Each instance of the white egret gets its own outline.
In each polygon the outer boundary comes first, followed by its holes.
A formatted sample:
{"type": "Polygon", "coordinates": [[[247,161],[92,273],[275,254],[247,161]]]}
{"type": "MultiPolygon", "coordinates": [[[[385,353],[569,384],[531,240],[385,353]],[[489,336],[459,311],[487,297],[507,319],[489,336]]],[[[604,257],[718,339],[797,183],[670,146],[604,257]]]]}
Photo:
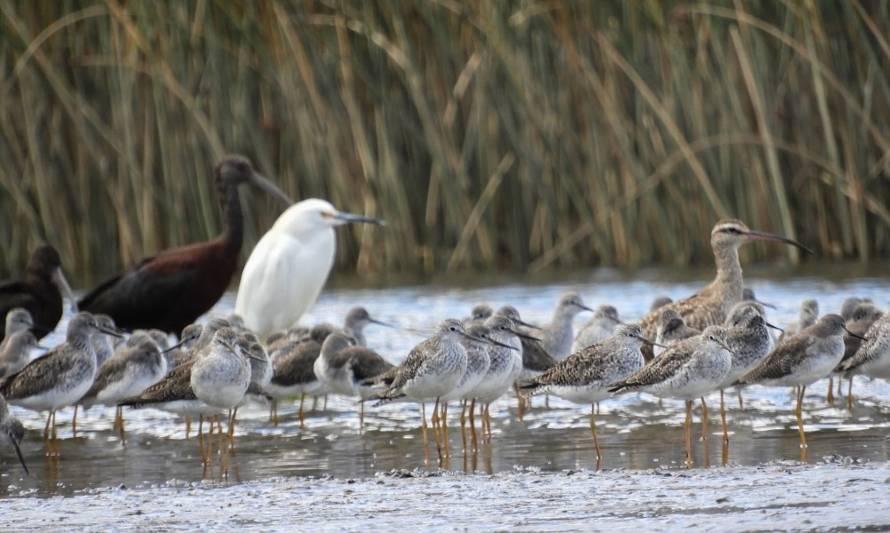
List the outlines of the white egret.
{"type": "Polygon", "coordinates": [[[334,228],[349,223],[369,223],[382,225],[383,221],[375,218],[339,211],[329,202],[319,199],[307,199],[294,204],[279,217],[271,229],[264,234],[251,253],[243,271],[236,299],[235,312],[243,318],[245,326],[262,337],[295,324],[318,297],[333,265],[336,243],[334,228]]]}

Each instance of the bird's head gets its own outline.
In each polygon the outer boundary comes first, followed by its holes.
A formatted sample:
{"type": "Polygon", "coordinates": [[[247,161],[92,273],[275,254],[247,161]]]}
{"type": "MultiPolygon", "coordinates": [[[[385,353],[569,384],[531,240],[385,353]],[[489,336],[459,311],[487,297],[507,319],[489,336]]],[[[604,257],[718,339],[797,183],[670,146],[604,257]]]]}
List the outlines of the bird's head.
{"type": "Polygon", "coordinates": [[[216,175],[218,184],[224,187],[236,187],[243,184],[249,184],[264,191],[282,201],[285,205],[290,206],[293,202],[277,185],[257,172],[249,159],[241,155],[228,155],[216,166],[216,175]]]}
{"type": "Polygon", "coordinates": [[[571,292],[563,295],[559,300],[557,308],[559,313],[573,316],[578,313],[585,311],[593,311],[593,309],[584,304],[580,296],[577,293],[571,292]]]}
{"type": "Polygon", "coordinates": [[[734,219],[727,219],[719,222],[715,225],[711,233],[711,244],[714,249],[736,248],[745,243],[759,240],[779,242],[795,246],[811,254],[814,252],[795,240],[777,235],[750,229],[741,221],[734,219]]]}
{"type": "Polygon", "coordinates": [[[69,299],[72,303],[72,310],[77,312],[76,301],[69,284],[62,271],[61,260],[57,251],[53,246],[47,245],[41,245],[33,252],[26,268],[29,275],[51,283],[56,286],[62,296],[69,299]]]}
{"type": "Polygon", "coordinates": [[[9,332],[29,329],[33,327],[34,323],[30,313],[25,308],[15,308],[7,313],[6,320],[6,331],[9,332]]]}

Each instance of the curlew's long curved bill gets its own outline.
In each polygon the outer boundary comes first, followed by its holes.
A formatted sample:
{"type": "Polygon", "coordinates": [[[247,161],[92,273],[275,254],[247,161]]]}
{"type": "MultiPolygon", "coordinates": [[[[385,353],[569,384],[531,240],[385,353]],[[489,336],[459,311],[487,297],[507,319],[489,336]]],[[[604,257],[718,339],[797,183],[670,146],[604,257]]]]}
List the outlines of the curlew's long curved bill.
{"type": "Polygon", "coordinates": [[[287,206],[291,206],[294,202],[276,185],[272,181],[257,173],[254,173],[252,177],[252,184],[258,188],[279,199],[287,206]]]}
{"type": "Polygon", "coordinates": [[[791,245],[797,247],[810,254],[815,255],[815,253],[811,249],[796,241],[782,236],[754,230],[748,230],[745,234],[746,237],[752,240],[761,240],[779,242],[791,245]]]}
{"type": "Polygon", "coordinates": [[[12,443],[17,455],[20,462],[27,475],[30,476],[30,473],[20,449],[19,444],[12,439],[12,443]]]}
{"type": "Polygon", "coordinates": [[[67,280],[62,271],[61,267],[56,267],[51,276],[52,282],[57,287],[64,297],[68,299],[71,303],[71,312],[75,313],[79,311],[77,304],[77,301],[70,286],[67,281],[67,280]]]}
{"type": "Polygon", "coordinates": [[[331,217],[344,223],[367,223],[381,226],[385,225],[385,221],[381,219],[376,218],[363,215],[345,212],[338,212],[331,217]]]}

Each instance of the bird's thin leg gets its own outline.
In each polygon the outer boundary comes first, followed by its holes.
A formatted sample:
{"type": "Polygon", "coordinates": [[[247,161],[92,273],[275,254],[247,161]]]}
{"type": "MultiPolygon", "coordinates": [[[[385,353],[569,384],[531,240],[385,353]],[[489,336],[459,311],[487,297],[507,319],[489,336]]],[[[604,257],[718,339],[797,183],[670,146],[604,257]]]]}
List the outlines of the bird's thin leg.
{"type": "Polygon", "coordinates": [[[327,411],[327,406],[328,396],[326,393],[323,398],[323,408],[322,406],[323,411],[327,411]]]}
{"type": "Polygon", "coordinates": [[[76,403],[74,406],[74,411],[72,421],[72,437],[76,437],[77,426],[76,425],[78,409],[79,406],[76,403]]]}
{"type": "Polygon", "coordinates": [[[722,465],[727,465],[728,461],[729,440],[725,406],[724,399],[724,390],[720,389],[720,413],[722,428],[722,465]]]}
{"type": "Polygon", "coordinates": [[[273,398],[270,403],[270,416],[269,420],[274,425],[272,426],[277,427],[279,422],[278,418],[277,407],[277,399],[273,398]]]}
{"type": "Polygon", "coordinates": [[[703,443],[703,460],[705,468],[709,466],[709,440],[710,436],[709,429],[709,417],[707,405],[703,397],[701,397],[702,415],[702,419],[701,423],[702,429],[702,434],[701,439],[703,443]]]}
{"type": "Polygon", "coordinates": [[[56,419],[56,412],[54,409],[52,412],[52,423],[51,427],[52,433],[52,440],[57,440],[56,419]]]}
{"type": "Polygon", "coordinates": [[[364,399],[361,399],[360,402],[359,416],[360,428],[360,432],[363,428],[364,410],[364,399]]]}
{"type": "Polygon", "coordinates": [[[686,452],[686,458],[685,463],[688,469],[693,466],[693,453],[692,449],[693,445],[692,440],[692,429],[691,425],[693,401],[691,400],[686,400],[685,405],[686,409],[685,428],[686,452]]]}
{"type": "Polygon", "coordinates": [[[51,409],[48,413],[47,420],[45,426],[44,435],[44,441],[45,443],[49,441],[50,437],[50,423],[52,419],[52,413],[51,409]]]}
{"type": "Polygon", "coordinates": [[[743,404],[743,400],[741,387],[737,387],[737,396],[738,400],[739,410],[743,410],[744,409],[743,404]]]}
{"type": "Polygon", "coordinates": [[[119,432],[119,437],[122,442],[126,441],[125,440],[125,426],[122,408],[119,407],[119,426],[118,424],[119,432]]]}
{"type": "Polygon", "coordinates": [[[491,420],[490,411],[490,402],[485,407],[485,415],[486,425],[488,436],[488,441],[491,442],[492,436],[491,420]]]}
{"type": "Polygon", "coordinates": [[[853,397],[852,392],[853,380],[853,376],[849,376],[848,385],[847,404],[848,410],[852,412],[853,408],[853,397]]]}
{"type": "Polygon", "coordinates": [[[432,420],[433,432],[437,450],[437,456],[441,462],[442,455],[441,450],[439,412],[439,406],[440,400],[437,396],[433,409],[432,420]]]}
{"type": "Polygon", "coordinates": [[[191,417],[189,416],[185,416],[185,424],[186,428],[185,437],[186,440],[189,440],[190,436],[191,424],[191,417]]]}
{"type": "Polygon", "coordinates": [[[478,449],[478,445],[477,434],[475,426],[475,403],[476,401],[474,397],[470,402],[469,413],[469,422],[471,437],[471,442],[474,453],[478,449]]]}
{"type": "Polygon", "coordinates": [[[805,387],[801,386],[799,390],[796,414],[800,438],[801,461],[806,461],[807,451],[807,446],[803,421],[802,414],[802,407],[805,391],[805,387]]]}
{"type": "Polygon", "coordinates": [[[448,413],[448,401],[442,401],[441,406],[441,417],[440,421],[442,428],[444,447],[446,456],[450,455],[450,446],[448,431],[448,425],[447,421],[448,413]]]}
{"type": "Polygon", "coordinates": [[[467,448],[466,427],[466,416],[467,402],[465,398],[461,403],[461,410],[459,420],[461,432],[462,449],[465,453],[467,448]]]}
{"type": "Polygon", "coordinates": [[[835,400],[834,393],[834,384],[833,377],[830,375],[826,399],[826,401],[829,405],[833,405],[835,400]]]}
{"type": "Polygon", "coordinates": [[[600,402],[596,402],[595,405],[596,414],[599,415],[600,413],[600,402]]]}
{"type": "MultiPolygon", "coordinates": [[[[305,392],[301,394],[299,408],[299,415],[300,428],[304,428],[304,410],[305,392]]],[[[313,404],[313,412],[315,409],[315,398],[318,397],[314,397],[313,404]]]]}
{"type": "Polygon", "coordinates": [[[838,381],[837,394],[838,396],[842,396],[843,395],[842,384],[842,379],[839,379],[838,381]]]}
{"type": "Polygon", "coordinates": [[[421,410],[422,418],[421,429],[424,446],[425,448],[428,446],[427,423],[425,413],[425,402],[421,402],[421,410]]]}
{"type": "Polygon", "coordinates": [[[524,397],[520,394],[518,384],[514,382],[514,391],[516,395],[518,404],[517,405],[517,419],[522,422],[525,410],[525,401],[524,397]]]}
{"type": "Polygon", "coordinates": [[[600,446],[598,440],[596,429],[596,421],[595,423],[596,414],[595,403],[591,405],[590,423],[590,427],[593,439],[596,455],[596,467],[598,471],[602,465],[602,455],[600,446]]]}

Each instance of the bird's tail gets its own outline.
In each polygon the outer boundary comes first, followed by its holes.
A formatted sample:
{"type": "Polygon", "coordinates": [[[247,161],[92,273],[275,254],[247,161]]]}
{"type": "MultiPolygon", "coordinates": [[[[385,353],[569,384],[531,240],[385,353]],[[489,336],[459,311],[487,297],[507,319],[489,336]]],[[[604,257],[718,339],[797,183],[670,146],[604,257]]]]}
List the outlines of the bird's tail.
{"type": "Polygon", "coordinates": [[[617,393],[629,391],[634,390],[635,386],[636,385],[625,382],[620,382],[622,383],[617,383],[612,386],[607,390],[612,393],[617,393]]]}
{"type": "Polygon", "coordinates": [[[516,385],[517,394],[527,398],[541,391],[545,386],[538,378],[533,378],[522,382],[518,382],[516,385]]]}
{"type": "Polygon", "coordinates": [[[405,393],[395,393],[391,391],[384,391],[383,393],[375,395],[370,396],[368,400],[378,400],[371,407],[378,407],[399,399],[406,397],[405,393]]]}

